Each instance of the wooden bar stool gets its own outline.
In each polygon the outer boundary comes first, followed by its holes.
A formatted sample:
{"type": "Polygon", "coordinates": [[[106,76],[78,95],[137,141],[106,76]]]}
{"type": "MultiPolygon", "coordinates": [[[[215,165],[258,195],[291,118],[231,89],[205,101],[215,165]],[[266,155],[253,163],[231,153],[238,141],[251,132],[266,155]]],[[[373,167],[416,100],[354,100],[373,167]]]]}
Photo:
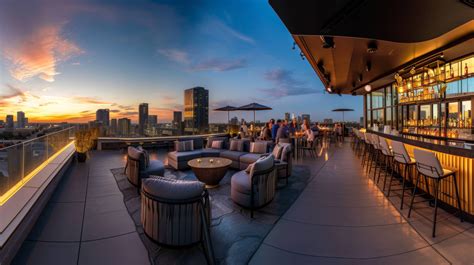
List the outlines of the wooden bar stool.
{"type": "Polygon", "coordinates": [[[425,183],[427,178],[434,180],[434,215],[433,224],[432,237],[435,237],[436,227],[436,223],[438,203],[438,199],[440,188],[440,182],[444,179],[451,177],[453,178],[453,181],[457,203],[458,208],[461,222],[463,222],[463,215],[461,203],[459,195],[456,177],[456,172],[443,168],[435,154],[432,152],[427,151],[418,149],[414,149],[414,154],[416,161],[416,165],[419,175],[416,182],[412,196],[409,210],[408,217],[410,217],[411,212],[417,188],[421,175],[425,176],[425,183]]]}

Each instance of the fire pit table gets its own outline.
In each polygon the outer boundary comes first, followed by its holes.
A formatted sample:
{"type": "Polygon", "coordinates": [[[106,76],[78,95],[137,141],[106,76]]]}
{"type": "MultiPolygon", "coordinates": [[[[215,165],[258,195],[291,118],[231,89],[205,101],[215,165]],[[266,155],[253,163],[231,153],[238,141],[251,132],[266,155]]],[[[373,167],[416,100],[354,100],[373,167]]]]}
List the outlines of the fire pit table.
{"type": "Polygon", "coordinates": [[[191,168],[198,180],[206,184],[206,188],[212,188],[217,187],[222,179],[225,175],[228,169],[232,162],[231,160],[225,158],[215,157],[208,157],[206,158],[197,158],[189,161],[188,164],[191,168]]]}

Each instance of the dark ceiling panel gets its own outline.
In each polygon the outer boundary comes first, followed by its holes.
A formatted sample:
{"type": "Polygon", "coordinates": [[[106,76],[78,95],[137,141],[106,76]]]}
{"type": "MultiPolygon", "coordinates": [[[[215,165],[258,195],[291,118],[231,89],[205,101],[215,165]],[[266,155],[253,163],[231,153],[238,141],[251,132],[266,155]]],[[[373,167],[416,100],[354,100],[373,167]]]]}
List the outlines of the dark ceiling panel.
{"type": "Polygon", "coordinates": [[[474,19],[474,8],[458,0],[444,0],[440,1],[426,0],[341,0],[319,1],[283,0],[269,0],[270,4],[293,35],[321,35],[342,36],[374,39],[398,42],[419,42],[428,40],[438,37],[447,32],[474,19]]]}

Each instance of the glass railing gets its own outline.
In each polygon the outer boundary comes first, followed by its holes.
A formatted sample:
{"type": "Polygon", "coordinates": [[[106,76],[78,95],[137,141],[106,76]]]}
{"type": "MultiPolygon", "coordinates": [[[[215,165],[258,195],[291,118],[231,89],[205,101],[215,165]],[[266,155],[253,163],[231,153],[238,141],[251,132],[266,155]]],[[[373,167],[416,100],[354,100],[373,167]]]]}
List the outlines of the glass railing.
{"type": "Polygon", "coordinates": [[[45,165],[48,160],[52,159],[64,148],[74,140],[74,128],[73,127],[52,133],[16,144],[5,148],[0,149],[0,206],[32,177],[37,169],[45,165]]]}

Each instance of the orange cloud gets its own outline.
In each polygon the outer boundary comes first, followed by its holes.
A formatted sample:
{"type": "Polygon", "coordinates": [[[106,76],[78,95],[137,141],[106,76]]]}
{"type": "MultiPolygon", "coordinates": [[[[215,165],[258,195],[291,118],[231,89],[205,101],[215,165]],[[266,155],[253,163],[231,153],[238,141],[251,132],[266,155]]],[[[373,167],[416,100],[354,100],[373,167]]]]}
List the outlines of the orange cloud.
{"type": "Polygon", "coordinates": [[[11,63],[10,68],[10,73],[16,80],[24,81],[36,76],[48,82],[53,82],[57,73],[57,66],[59,62],[64,61],[83,52],[76,44],[62,37],[60,33],[62,27],[58,26],[43,26],[27,36],[24,36],[21,44],[14,47],[7,47],[4,52],[11,63]]]}

